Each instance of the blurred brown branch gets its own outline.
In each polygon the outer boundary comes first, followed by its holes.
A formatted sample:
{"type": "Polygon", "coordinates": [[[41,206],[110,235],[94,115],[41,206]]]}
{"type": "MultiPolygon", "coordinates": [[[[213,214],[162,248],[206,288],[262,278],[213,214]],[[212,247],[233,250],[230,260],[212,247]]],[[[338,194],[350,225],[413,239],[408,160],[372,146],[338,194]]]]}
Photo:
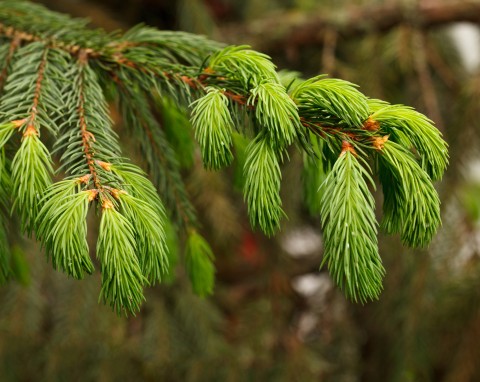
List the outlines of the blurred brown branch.
{"type": "Polygon", "coordinates": [[[126,29],[128,26],[116,19],[109,9],[101,5],[84,1],[79,2],[75,1],[55,0],[34,0],[34,1],[42,4],[53,10],[69,14],[74,17],[88,18],[94,26],[101,27],[109,31],[120,29],[126,29]]]}
{"type": "Polygon", "coordinates": [[[409,5],[401,1],[391,3],[362,6],[339,7],[338,11],[330,12],[320,11],[316,13],[296,12],[287,12],[256,21],[246,25],[237,24],[226,26],[222,31],[222,36],[227,42],[254,41],[257,49],[277,50],[287,46],[300,46],[323,45],[326,33],[333,30],[337,32],[340,38],[348,38],[370,33],[386,32],[401,24],[410,24],[420,29],[427,29],[451,23],[463,21],[480,23],[480,0],[450,0],[446,1],[432,0],[424,0],[415,5],[409,5]]]}

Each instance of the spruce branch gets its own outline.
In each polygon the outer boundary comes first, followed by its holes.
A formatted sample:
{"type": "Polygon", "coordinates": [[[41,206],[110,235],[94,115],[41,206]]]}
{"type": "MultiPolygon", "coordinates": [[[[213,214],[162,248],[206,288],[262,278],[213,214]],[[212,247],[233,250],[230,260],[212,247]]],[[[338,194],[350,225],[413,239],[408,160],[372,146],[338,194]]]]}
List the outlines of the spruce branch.
{"type": "Polygon", "coordinates": [[[349,82],[337,79],[325,78],[325,76],[318,76],[300,83],[292,90],[291,95],[293,99],[299,106],[301,116],[307,118],[311,115],[320,122],[328,123],[336,125],[340,125],[344,124],[351,127],[360,127],[367,118],[369,113],[367,99],[363,94],[356,89],[356,85],[349,82]]]}
{"type": "Polygon", "coordinates": [[[297,135],[301,135],[300,121],[297,108],[292,99],[287,95],[286,90],[282,85],[274,82],[263,82],[251,90],[247,105],[255,105],[255,117],[259,124],[264,127],[271,142],[276,144],[281,148],[291,145],[296,140],[297,135]]]}
{"type": "Polygon", "coordinates": [[[62,167],[67,173],[76,176],[91,175],[91,180],[96,189],[102,189],[102,181],[103,168],[99,166],[98,161],[107,162],[120,157],[120,149],[117,142],[117,136],[111,127],[111,121],[106,100],[98,82],[98,77],[90,66],[85,51],[81,51],[77,60],[72,63],[66,77],[74,79],[66,83],[63,92],[67,97],[64,103],[64,121],[60,128],[60,136],[56,143],[55,150],[63,152],[61,157],[62,167]]]}
{"type": "Polygon", "coordinates": [[[135,228],[138,233],[136,238],[137,250],[142,274],[145,275],[151,284],[161,280],[167,269],[168,260],[167,255],[168,250],[166,246],[166,236],[164,227],[164,223],[166,218],[163,213],[159,216],[155,204],[152,205],[143,200],[124,192],[119,192],[118,197],[126,217],[135,228]]]}
{"type": "MultiPolygon", "coordinates": [[[[269,57],[246,46],[226,46],[192,34],[162,31],[140,25],[122,34],[88,29],[84,20],[71,19],[25,1],[6,0],[0,3],[0,133],[2,202],[10,209],[8,198],[19,212],[24,232],[36,233],[53,265],[76,279],[94,271],[87,242],[87,213],[93,205],[100,212],[100,230],[96,244],[102,276],[101,298],[117,312],[137,312],[143,300],[143,287],[161,280],[173,273],[168,261],[177,257],[167,252],[173,229],[166,215],[187,235],[185,265],[194,290],[201,295],[212,294],[214,283],[214,256],[207,242],[197,232],[199,223],[180,171],[193,161],[194,142],[190,137],[192,126],[206,168],[216,170],[231,165],[235,156],[243,171],[242,184],[251,224],[271,236],[279,230],[283,214],[280,190],[282,175],[281,165],[291,145],[297,146],[304,155],[304,182],[307,205],[313,213],[320,214],[324,226],[325,246],[324,260],[336,282],[352,300],[362,302],[379,297],[384,273],[377,247],[377,225],[372,194],[373,176],[378,174],[385,195],[382,226],[388,233],[400,233],[405,245],[427,246],[440,223],[440,201],[431,181],[440,180],[448,162],[447,145],[430,119],[408,107],[366,98],[351,82],[320,76],[302,81],[295,73],[279,73],[269,57]],[[121,144],[139,146],[153,184],[142,169],[122,156],[121,144]],[[114,101],[122,114],[127,135],[118,135],[110,116],[109,101],[114,101]],[[51,185],[54,168],[61,180],[51,185]],[[378,162],[373,175],[368,163],[378,162]],[[162,121],[156,113],[167,113],[162,121]],[[178,160],[185,154],[190,160],[178,160]]],[[[0,278],[7,276],[6,268],[0,265],[0,278]]]]}
{"type": "MultiPolygon", "coordinates": [[[[148,100],[144,94],[133,91],[121,85],[118,95],[118,101],[125,122],[131,131],[132,137],[138,140],[145,160],[154,183],[165,201],[169,214],[174,222],[185,229],[197,226],[197,219],[195,210],[188,196],[180,171],[180,167],[174,152],[157,120],[148,106],[148,100]]],[[[177,126],[178,129],[184,129],[186,126],[177,126]]]]}
{"type": "Polygon", "coordinates": [[[215,53],[208,61],[208,65],[209,70],[224,76],[238,80],[245,88],[250,88],[258,86],[264,81],[278,83],[278,77],[275,66],[267,55],[255,51],[245,44],[241,46],[229,46],[215,53]]]}
{"type": "Polygon", "coordinates": [[[0,92],[2,91],[8,74],[11,68],[11,63],[14,55],[16,51],[20,46],[21,39],[17,34],[11,41],[9,45],[3,45],[0,54],[0,60],[3,64],[0,74],[0,92]]]}

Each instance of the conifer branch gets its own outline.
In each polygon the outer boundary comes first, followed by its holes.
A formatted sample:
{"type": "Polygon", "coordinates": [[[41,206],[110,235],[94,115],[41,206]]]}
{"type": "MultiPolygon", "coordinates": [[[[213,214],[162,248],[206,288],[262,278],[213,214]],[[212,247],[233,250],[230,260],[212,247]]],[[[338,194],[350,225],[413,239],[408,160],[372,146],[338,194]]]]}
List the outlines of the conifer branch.
{"type": "Polygon", "coordinates": [[[3,65],[2,69],[0,73],[0,93],[3,92],[3,88],[9,71],[10,70],[10,66],[13,56],[18,48],[19,48],[21,43],[21,39],[20,36],[16,35],[11,41],[8,47],[8,51],[6,56],[3,59],[3,65]]]}
{"type": "Polygon", "coordinates": [[[37,126],[36,120],[38,113],[38,109],[42,88],[42,83],[44,79],[45,69],[47,61],[48,49],[45,45],[37,71],[37,77],[35,82],[35,86],[30,114],[26,122],[26,129],[24,132],[23,136],[27,137],[31,135],[38,135],[39,133],[37,126]]]}
{"type": "MultiPolygon", "coordinates": [[[[132,130],[132,134],[139,140],[140,146],[155,184],[164,198],[170,214],[175,222],[185,229],[197,227],[197,219],[195,210],[189,199],[181,176],[178,162],[163,132],[148,106],[148,99],[141,93],[136,93],[125,86],[126,80],[115,81],[119,84],[118,100],[126,125],[132,130]]],[[[184,126],[174,126],[180,130],[184,126]]]]}
{"type": "MultiPolygon", "coordinates": [[[[143,287],[162,280],[169,268],[166,234],[169,224],[162,199],[166,201],[167,209],[186,235],[185,266],[195,292],[203,296],[212,293],[214,285],[214,256],[207,242],[199,235],[196,213],[186,192],[178,157],[185,155],[192,159],[193,140],[182,146],[173,142],[183,135],[196,137],[206,169],[218,170],[231,164],[239,146],[246,147],[243,163],[243,189],[251,224],[271,236],[279,230],[284,215],[280,193],[282,174],[281,164],[293,144],[304,153],[307,206],[323,220],[325,243],[324,259],[335,281],[350,299],[362,302],[378,298],[384,273],[377,247],[377,225],[372,194],[373,175],[379,176],[385,196],[382,226],[388,233],[400,233],[404,245],[427,246],[440,223],[440,202],[431,180],[440,180],[448,163],[447,145],[429,118],[408,107],[366,98],[353,83],[320,75],[308,80],[278,74],[270,58],[245,46],[225,46],[194,35],[139,26],[121,34],[87,29],[84,20],[75,20],[24,1],[7,0],[0,3],[0,36],[6,37],[0,45],[0,84],[4,81],[0,103],[1,188],[19,212],[24,230],[40,239],[53,266],[78,279],[94,271],[87,242],[87,212],[92,205],[100,211],[100,231],[96,242],[102,277],[101,299],[118,312],[136,313],[144,299],[143,287]],[[140,147],[155,186],[139,167],[124,159],[119,143],[126,140],[115,133],[106,99],[118,102],[130,140],[140,147]],[[180,116],[184,109],[188,114],[163,130],[154,111],[170,105],[180,116]],[[50,131],[53,141],[53,162],[48,148],[43,142],[43,131],[50,131]],[[67,177],[51,185],[54,167],[67,177]],[[16,130],[22,134],[20,146],[12,138],[16,130]],[[172,138],[167,129],[183,131],[172,138]],[[368,164],[378,160],[374,175],[368,164]]],[[[0,258],[0,280],[7,273],[0,258]]]]}
{"type": "Polygon", "coordinates": [[[331,171],[323,183],[319,191],[321,195],[321,214],[324,227],[325,251],[322,264],[326,263],[332,276],[341,289],[352,299],[363,303],[370,299],[377,299],[382,288],[382,279],[385,272],[378,253],[376,221],[374,211],[374,201],[366,183],[365,178],[373,185],[373,181],[370,175],[360,162],[357,153],[351,144],[344,142],[342,151],[331,171]]]}
{"type": "Polygon", "coordinates": [[[91,144],[96,140],[94,134],[88,130],[85,115],[85,72],[84,74],[85,67],[88,63],[88,58],[85,50],[81,50],[78,58],[79,72],[79,77],[78,84],[79,88],[78,105],[78,112],[82,143],[85,159],[94,184],[95,188],[99,190],[103,188],[100,182],[99,176],[98,176],[94,159],[95,153],[91,144]]]}

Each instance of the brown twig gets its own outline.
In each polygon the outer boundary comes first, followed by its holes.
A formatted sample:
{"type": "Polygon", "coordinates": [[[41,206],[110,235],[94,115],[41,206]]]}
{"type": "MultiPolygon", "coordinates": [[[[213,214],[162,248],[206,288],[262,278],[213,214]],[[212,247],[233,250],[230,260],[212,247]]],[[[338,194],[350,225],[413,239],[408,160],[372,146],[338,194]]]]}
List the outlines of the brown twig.
{"type": "Polygon", "coordinates": [[[284,50],[286,46],[298,48],[302,46],[323,46],[325,30],[335,30],[341,38],[356,38],[369,33],[383,33],[403,24],[414,24],[421,29],[428,29],[460,21],[480,22],[480,0],[451,0],[447,1],[431,0],[421,1],[413,10],[402,1],[398,1],[386,2],[364,6],[339,7],[334,11],[323,10],[316,13],[303,13],[295,12],[281,13],[267,19],[259,20],[247,25],[230,25],[222,28],[222,36],[227,42],[253,41],[255,48],[271,52],[284,50]]]}
{"type": "Polygon", "coordinates": [[[12,60],[14,54],[20,45],[21,44],[21,40],[17,34],[11,41],[8,53],[6,58],[5,59],[3,68],[0,74],[0,92],[4,90],[3,89],[9,71],[9,67],[12,60]]]}
{"type": "Polygon", "coordinates": [[[88,56],[86,51],[80,51],[78,61],[81,68],[80,81],[79,87],[80,87],[78,110],[79,120],[80,125],[83,149],[86,161],[96,189],[101,190],[102,186],[97,172],[95,167],[94,154],[94,150],[91,142],[96,140],[94,136],[88,129],[85,116],[85,108],[84,85],[84,66],[88,64],[88,56]]]}
{"type": "Polygon", "coordinates": [[[38,114],[38,109],[44,76],[47,61],[48,49],[49,48],[45,48],[39,65],[37,78],[35,86],[33,101],[31,110],[30,115],[28,119],[28,125],[26,130],[23,136],[38,135],[37,127],[36,129],[35,125],[35,121],[38,114]]]}
{"type": "MultiPolygon", "coordinates": [[[[0,23],[0,35],[13,40],[17,39],[19,44],[33,42],[47,42],[45,39],[40,36],[17,29],[0,23]]],[[[78,55],[80,51],[82,51],[89,56],[94,57],[99,57],[103,54],[92,49],[88,48],[84,48],[79,45],[73,45],[67,44],[61,41],[53,39],[49,39],[48,41],[50,47],[60,49],[66,51],[72,55],[78,55]]]]}
{"type": "Polygon", "coordinates": [[[415,30],[413,36],[413,42],[415,50],[414,61],[415,69],[418,75],[421,91],[426,109],[427,109],[428,113],[436,123],[437,128],[441,131],[443,131],[443,123],[439,105],[429,67],[426,55],[426,48],[425,35],[422,31],[415,30]]]}

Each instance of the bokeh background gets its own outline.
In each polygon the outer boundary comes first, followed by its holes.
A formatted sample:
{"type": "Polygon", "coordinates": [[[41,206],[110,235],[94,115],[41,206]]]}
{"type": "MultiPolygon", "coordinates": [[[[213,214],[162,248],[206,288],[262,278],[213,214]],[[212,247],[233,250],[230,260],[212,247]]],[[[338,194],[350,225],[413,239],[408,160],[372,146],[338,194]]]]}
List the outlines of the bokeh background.
{"type": "Polygon", "coordinates": [[[303,203],[300,153],[292,151],[290,161],[284,165],[283,200],[289,219],[283,222],[281,234],[271,240],[250,230],[242,197],[231,172],[205,172],[195,152],[193,169],[183,173],[191,196],[201,216],[203,231],[215,249],[217,272],[216,294],[204,300],[193,295],[181,265],[168,284],[149,289],[142,311],[134,318],[119,317],[97,301],[100,284],[98,274],[80,282],[52,270],[36,243],[25,239],[12,256],[17,279],[0,288],[0,381],[382,381],[480,381],[480,159],[478,147],[480,143],[480,0],[180,0],[38,0],[52,9],[91,19],[93,25],[109,30],[124,29],[141,22],[163,28],[204,34],[223,42],[250,45],[272,56],[280,69],[289,69],[307,76],[325,73],[357,83],[366,95],[413,106],[433,119],[450,145],[450,165],[444,180],[437,185],[442,201],[443,226],[427,251],[402,248],[398,237],[380,236],[380,247],[387,274],[381,300],[361,306],[348,302],[332,283],[325,269],[318,270],[322,255],[322,235],[318,217],[310,216],[303,203]]]}

